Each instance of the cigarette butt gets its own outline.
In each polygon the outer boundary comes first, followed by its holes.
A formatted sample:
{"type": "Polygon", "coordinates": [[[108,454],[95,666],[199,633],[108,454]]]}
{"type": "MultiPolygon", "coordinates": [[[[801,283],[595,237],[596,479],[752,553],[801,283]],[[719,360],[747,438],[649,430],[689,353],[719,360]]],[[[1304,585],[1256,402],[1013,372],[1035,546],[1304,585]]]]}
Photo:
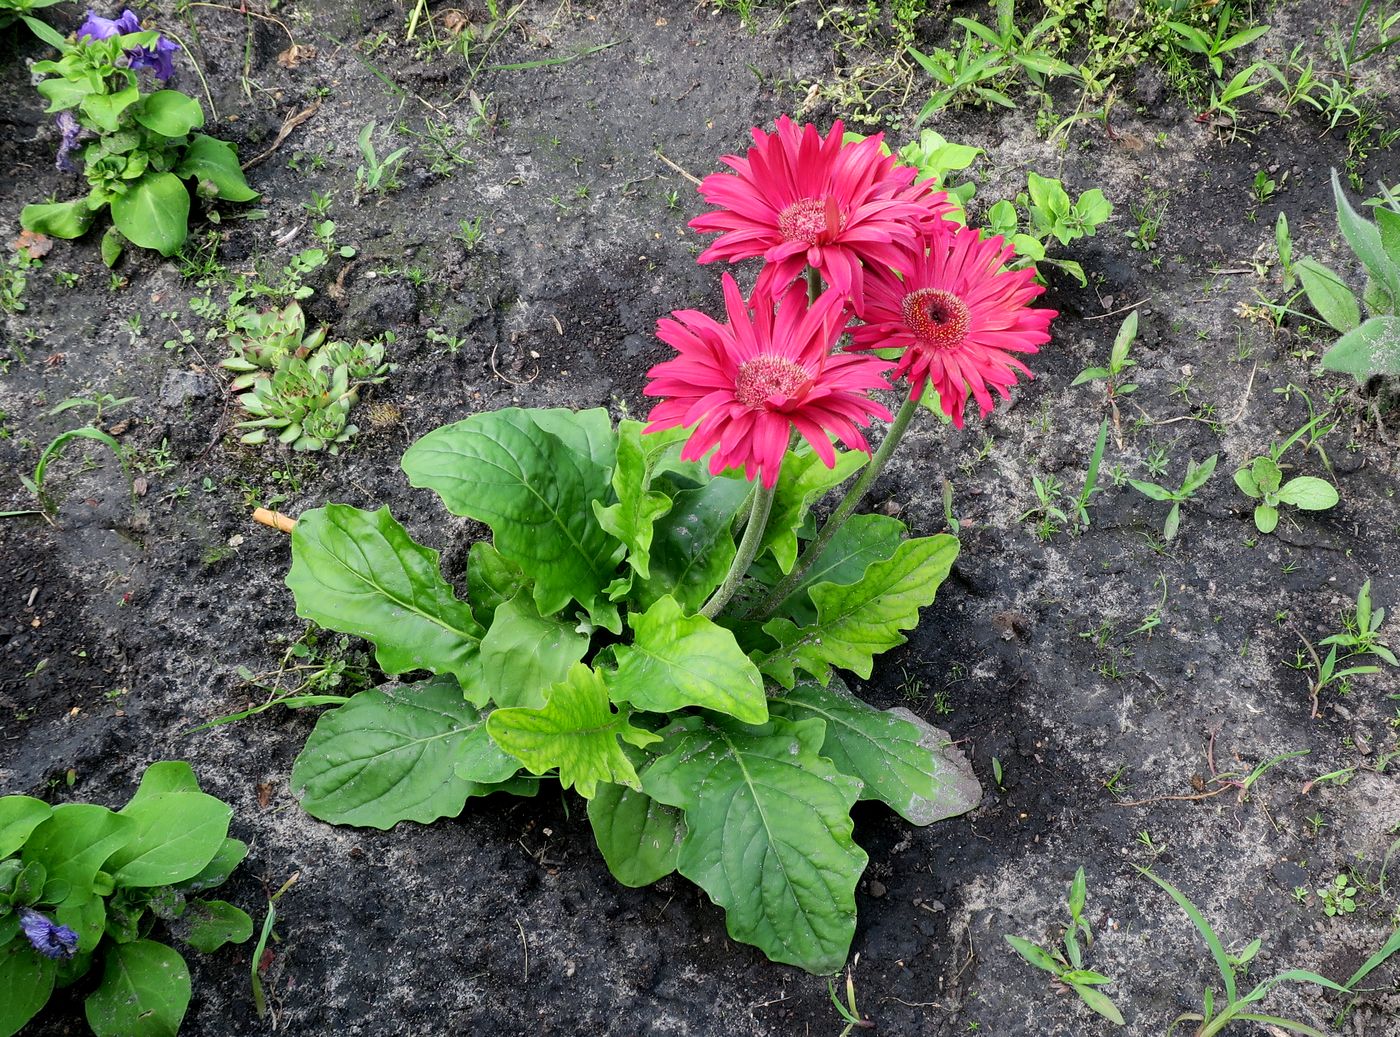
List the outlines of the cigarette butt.
{"type": "Polygon", "coordinates": [[[252,517],[255,522],[278,530],[284,533],[291,533],[296,524],[296,519],[276,511],[259,507],[253,511],[252,517]]]}

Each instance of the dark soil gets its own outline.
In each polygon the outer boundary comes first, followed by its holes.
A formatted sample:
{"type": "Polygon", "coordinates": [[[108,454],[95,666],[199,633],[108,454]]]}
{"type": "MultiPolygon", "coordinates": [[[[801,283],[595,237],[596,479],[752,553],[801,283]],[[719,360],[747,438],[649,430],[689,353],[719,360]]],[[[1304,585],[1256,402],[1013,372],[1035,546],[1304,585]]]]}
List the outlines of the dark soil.
{"type": "MultiPolygon", "coordinates": [[[[281,6],[259,18],[222,5],[153,6],[198,58],[220,118],[215,129],[250,158],[268,151],[287,117],[320,106],[249,174],[267,218],[208,224],[227,272],[275,271],[312,240],[306,202],[329,193],[337,240],[359,251],[316,272],[308,311],[341,338],[393,330],[396,373],[356,413],[363,435],[338,457],[239,446],[217,359],[187,301],[205,293],[172,262],[134,250],[110,277],[90,239],[57,243],[0,329],[0,503],[31,507],[20,481],[46,442],[92,412],[48,413],[62,399],[104,392],[137,399],[102,419],[136,456],[141,495],[96,444],[76,444],[50,474],[59,514],[0,520],[0,792],[121,804],[149,761],[183,757],[235,811],[233,832],[253,849],[226,894],[260,919],[267,896],[293,875],[264,972],[274,1014],[260,1023],[248,989],[250,945],[190,958],[195,993],[183,1034],[840,1034],[825,983],[727,939],[722,913],[679,876],[633,891],[609,877],[575,797],[474,799],[461,819],[382,832],[328,827],[299,811],[286,779],[315,716],[280,710],[194,734],[192,728],[261,699],[238,673],[273,671],[302,629],[285,586],[287,539],[249,521],[254,502],[295,514],[330,500],[391,509],[459,575],[476,528],[447,517],[430,493],[410,490],[396,462],[429,429],[499,405],[607,406],[615,415],[644,413],[644,372],[667,354],[652,329],[670,309],[716,304],[719,271],[694,264],[699,197],[657,153],[699,176],[838,69],[815,4],[760,15],[755,30],[697,3],[529,3],[489,64],[541,61],[615,43],[578,61],[469,76],[459,55],[417,56],[400,5],[359,0],[281,6]],[[442,176],[418,137],[398,191],[354,204],[355,136],[368,120],[423,133],[429,120],[454,128],[465,162],[442,176]],[[484,236],[470,251],[455,238],[459,221],[482,216],[484,236]],[[287,68],[290,37],[316,53],[287,68]],[[196,332],[192,346],[165,348],[178,326],[196,332]],[[428,337],[431,328],[462,338],[455,352],[428,337]],[[473,91],[490,116],[474,122],[473,91]]],[[[977,812],[923,830],[862,804],[855,834],[870,854],[853,951],[858,1002],[886,1034],[1082,1035],[1116,1031],[1011,953],[1002,934],[1056,939],[1074,869],[1088,873],[1093,968],[1108,975],[1131,1034],[1161,1034],[1211,980],[1210,956],[1183,913],[1135,869],[1146,864],[1188,892],[1234,950],[1262,936],[1251,979],[1298,967],[1343,980],[1390,934],[1400,903],[1382,868],[1400,833],[1400,782],[1374,763],[1396,749],[1400,670],[1356,678],[1348,696],[1327,692],[1314,719],[1296,652],[1332,632],[1366,579],[1377,605],[1400,609],[1400,518],[1395,461],[1360,389],[1314,367],[1326,337],[1250,319],[1257,291],[1279,292],[1249,268],[1286,211],[1296,252],[1356,273],[1336,234],[1327,170],[1345,161],[1346,141],[1312,114],[1247,111],[1241,133],[1201,119],[1147,67],[1111,124],[1076,127],[1064,152],[1037,136],[1033,111],[947,111],[934,124],[949,139],[985,148],[975,209],[1024,186],[1028,167],[1109,195],[1116,217],[1068,252],[1092,277],[1088,290],[1052,271],[1055,338],[1012,403],[960,433],[926,420],[874,493],[922,535],[943,528],[942,479],[952,478],[964,551],[923,624],[856,689],[877,706],[907,704],[960,739],[988,793],[977,812]],[[1123,312],[1141,308],[1136,395],[1126,399],[1104,463],[1141,479],[1156,447],[1178,479],[1188,460],[1220,454],[1217,475],[1185,509],[1180,537],[1159,543],[1166,507],[1106,481],[1086,535],[1034,536],[1032,473],[1079,485],[1105,404],[1099,387],[1069,385],[1081,368],[1104,361],[1123,312]],[[1292,383],[1320,402],[1337,386],[1339,426],[1324,442],[1343,500],[1331,512],[1288,515],[1275,536],[1258,536],[1232,472],[1308,419],[1292,383]],[[1124,236],[1148,187],[1169,197],[1155,252],[1135,251],[1124,236]],[[1209,748],[1217,771],[1244,774],[1277,754],[1307,750],[1270,768],[1249,794],[1209,797],[1209,748]],[[1342,871],[1364,888],[1355,914],[1328,919],[1314,893],[1342,871]],[[1283,191],[1263,205],[1250,192],[1259,167],[1289,172],[1283,191]],[[1350,767],[1350,781],[1311,781],[1350,767]]],[[[13,28],[0,47],[0,224],[12,238],[24,203],[77,192],[77,179],[53,171],[56,135],[25,69],[43,48],[13,28]]],[[[1278,990],[1268,1010],[1364,1037],[1400,1035],[1395,968],[1374,974],[1354,1007],[1305,985],[1278,990]]],[[[1273,55],[1333,30],[1334,4],[1309,0],[1271,11],[1273,55]]],[[[25,1034],[85,1033],[80,1001],[58,997],[25,1034]]],[[[1362,170],[1367,185],[1400,179],[1396,154],[1377,151],[1362,170]]],[[[906,140],[923,83],[888,128],[906,140]]],[[[931,46],[948,35],[947,11],[920,23],[931,46]]],[[[68,3],[46,12],[66,32],[82,14],[68,3]]],[[[1292,453],[1299,472],[1326,474],[1315,454],[1292,453]]],[[[822,124],[842,113],[818,105],[804,114],[822,124]]],[[[187,63],[177,84],[201,93],[187,63]]]]}

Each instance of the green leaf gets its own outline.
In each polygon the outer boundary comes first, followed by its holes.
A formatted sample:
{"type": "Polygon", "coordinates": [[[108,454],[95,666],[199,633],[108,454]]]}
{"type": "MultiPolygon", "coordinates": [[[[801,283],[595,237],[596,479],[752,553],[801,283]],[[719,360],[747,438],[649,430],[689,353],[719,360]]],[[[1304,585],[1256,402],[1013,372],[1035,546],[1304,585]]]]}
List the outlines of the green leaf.
{"type": "Polygon", "coordinates": [[[71,891],[68,897],[77,902],[90,896],[96,874],[107,860],[136,834],[136,821],[94,804],[62,804],[54,808],[50,817],[35,828],[24,845],[21,858],[26,864],[36,860],[44,865],[50,882],[57,880],[67,883],[71,891]]]}
{"type": "Polygon", "coordinates": [[[616,463],[611,482],[618,501],[605,507],[596,498],[591,505],[601,527],[627,546],[627,562],[641,579],[649,578],[649,559],[655,521],[671,509],[671,500],[665,493],[649,489],[654,459],[648,457],[641,432],[642,422],[627,420],[620,423],[618,431],[616,463]]]}
{"type": "Polygon", "coordinates": [[[520,769],[520,761],[506,753],[491,739],[485,721],[488,714],[482,713],[482,722],[468,733],[458,746],[454,761],[454,772],[459,778],[483,785],[498,785],[513,778],[520,769]]]}
{"type": "Polygon", "coordinates": [[[323,821],[387,830],[403,820],[426,823],[459,814],[477,786],[456,776],[455,763],[465,739],[484,722],[453,680],[439,678],[417,684],[358,692],[347,704],[323,714],[294,764],[290,783],[304,810],[323,821]]]}
{"type": "Polygon", "coordinates": [[[668,713],[693,705],[729,714],[747,723],[760,724],[769,718],[761,673],[738,646],[733,634],[702,615],[687,616],[673,597],[663,596],[644,613],[631,613],[628,620],[635,637],[632,645],[616,647],[617,671],[607,679],[613,698],[645,711],[668,713]]]}
{"type": "Polygon", "coordinates": [[[87,204],[86,198],[68,202],[28,204],[22,209],[20,219],[23,228],[55,238],[74,239],[83,235],[91,226],[96,214],[87,204]]]}
{"type": "Polygon", "coordinates": [[[467,569],[468,594],[473,614],[482,627],[490,629],[496,608],[516,595],[521,589],[528,586],[528,581],[519,567],[508,561],[488,542],[476,541],[469,549],[467,569]]]}
{"type": "Polygon", "coordinates": [[[1078,983],[1072,983],[1072,988],[1086,1006],[1099,1015],[1118,1025],[1124,1025],[1125,1021],[1121,1013],[1110,999],[1103,993],[1091,987],[1078,983]]]}
{"type": "Polygon", "coordinates": [[[634,767],[619,744],[618,738],[640,748],[658,740],[658,736],[630,725],[628,713],[613,713],[604,679],[580,662],[572,667],[566,680],[554,686],[543,709],[515,708],[498,709],[491,713],[486,724],[491,737],[502,749],[519,759],[532,774],[540,775],[557,766],[562,787],[574,786],[584,798],[592,798],[600,782],[611,782],[641,789],[634,767]]]}
{"type": "Polygon", "coordinates": [[[1371,318],[1358,327],[1342,336],[1322,358],[1321,365],[1324,369],[1353,375],[1361,383],[1376,375],[1400,376],[1400,316],[1382,316],[1371,318]]]}
{"type": "Polygon", "coordinates": [[[1129,485],[1154,501],[1166,501],[1172,499],[1172,492],[1156,484],[1134,479],[1128,479],[1129,485]]]}
{"type": "Polygon", "coordinates": [[[1139,322],[1139,311],[1135,309],[1129,313],[1120,326],[1111,349],[1110,362],[1110,370],[1122,370],[1128,358],[1130,349],[1138,334],[1139,322]]]}
{"type": "Polygon", "coordinates": [[[32,831],[52,815],[52,807],[40,800],[27,796],[13,795],[0,798],[0,860],[19,850],[32,831]]]}
{"type": "Polygon", "coordinates": [[[490,700],[498,706],[519,706],[535,708],[545,705],[548,689],[566,678],[572,665],[582,659],[588,650],[590,641],[588,635],[577,630],[574,624],[540,616],[528,591],[522,592],[496,609],[492,625],[481,642],[478,679],[467,689],[468,697],[480,707],[490,700]]]}
{"type": "Polygon", "coordinates": [[[1328,510],[1339,502],[1338,492],[1332,484],[1321,478],[1305,476],[1290,479],[1279,491],[1279,500],[1284,503],[1293,505],[1303,510],[1328,510]]]}
{"type": "Polygon", "coordinates": [[[858,451],[837,453],[835,468],[828,468],[814,452],[790,453],[783,466],[775,489],[774,501],[759,553],[770,550],[784,573],[790,572],[796,560],[798,546],[797,532],[802,526],[812,505],[830,489],[841,484],[869,460],[868,454],[858,451]]]}
{"type": "Polygon", "coordinates": [[[367,638],[376,644],[376,660],[385,673],[396,674],[425,669],[455,675],[465,688],[476,676],[475,662],[483,632],[466,603],[459,601],[440,573],[438,552],[415,543],[384,507],[372,513],[344,505],[332,504],[302,514],[292,533],[292,566],[285,582],[295,595],[298,615],[331,629],[367,638]]]}
{"type": "Polygon", "coordinates": [[[871,563],[890,559],[899,547],[906,527],[895,518],[878,514],[858,514],[852,516],[841,526],[789,596],[773,610],[786,616],[802,627],[817,621],[817,612],[808,592],[811,587],[824,582],[842,585],[854,584],[860,581],[871,563]]]}
{"type": "Polygon", "coordinates": [[[877,710],[852,695],[841,680],[835,677],[827,688],[805,680],[770,702],[771,713],[797,721],[817,717],[827,725],[821,755],[829,759],[840,772],[860,779],[865,784],[859,798],[881,800],[911,823],[925,825],[970,811],[980,803],[982,789],[964,755],[952,746],[949,736],[903,708],[877,710]]]}
{"type": "Polygon", "coordinates": [[[1266,496],[1277,492],[1282,482],[1282,471],[1278,464],[1268,457],[1260,457],[1255,459],[1250,468],[1252,479],[1260,494],[1266,496]]]}
{"type": "Polygon", "coordinates": [[[1086,231],[1091,233],[1112,215],[1112,206],[1100,189],[1094,188],[1082,193],[1074,205],[1074,214],[1082,223],[1086,231]]]}
{"type": "Polygon", "coordinates": [[[595,521],[591,503],[609,498],[611,471],[593,455],[610,453],[595,427],[600,411],[582,412],[576,425],[562,426],[554,413],[509,408],[476,416],[432,431],[414,443],[403,457],[402,466],[414,486],[434,489],[450,512],[483,521],[493,529],[495,548],[534,580],[534,599],[542,616],[562,610],[572,597],[600,622],[599,591],[610,583],[621,545],[595,521]],[[558,430],[573,429],[567,440],[541,426],[540,419],[558,430]]]}
{"type": "Polygon", "coordinates": [[[845,586],[829,583],[818,584],[808,591],[819,613],[817,624],[800,628],[785,618],[772,619],[762,627],[780,646],[759,660],[760,669],[790,689],[793,685],[795,667],[804,670],[825,685],[834,664],[868,678],[874,656],[906,641],[901,632],[918,624],[918,609],[931,604],[959,551],[957,538],[944,534],[905,541],[888,561],[871,563],[860,583],[845,586]]]}
{"type": "Polygon", "coordinates": [[[1234,480],[1238,488],[1248,497],[1257,499],[1263,495],[1261,490],[1251,470],[1247,468],[1240,468],[1234,474],[1234,480]]]}
{"type": "Polygon", "coordinates": [[[100,254],[105,266],[112,269],[124,250],[125,240],[120,231],[114,226],[109,226],[100,240],[100,254]]]}
{"type": "MultiPolygon", "coordinates": [[[[87,115],[100,130],[106,133],[116,133],[119,128],[119,120],[123,111],[139,100],[140,92],[132,75],[130,85],[123,89],[112,93],[98,93],[88,92],[83,95],[79,105],[83,113],[87,115]]],[[[56,80],[46,80],[45,83],[56,83],[56,80]]],[[[39,84],[42,93],[45,84],[39,84]]]]}
{"type": "Polygon", "coordinates": [[[1338,225],[1345,239],[1372,278],[1381,283],[1393,299],[1400,294],[1400,269],[1387,255],[1377,226],[1359,215],[1352,207],[1341,186],[1337,173],[1334,168],[1331,172],[1331,180],[1337,208],[1338,225]]]}
{"type": "Polygon", "coordinates": [[[45,1006],[53,989],[59,963],[34,952],[27,940],[15,939],[0,947],[0,1037],[12,1037],[45,1006]]]}
{"type": "MultiPolygon", "coordinates": [[[[120,887],[153,887],[185,881],[200,873],[220,850],[226,838],[232,812],[228,806],[216,798],[199,791],[181,790],[154,792],[148,790],[149,772],[137,794],[119,813],[136,823],[130,838],[104,865],[120,887]]],[[[158,774],[152,783],[155,788],[161,787],[162,776],[158,774]]]]}
{"type": "Polygon", "coordinates": [[[1338,331],[1346,332],[1355,328],[1360,322],[1360,311],[1355,295],[1336,273],[1316,261],[1304,257],[1293,266],[1303,285],[1309,302],[1326,323],[1338,331]]]}
{"type": "Polygon", "coordinates": [[[248,845],[237,838],[226,838],[210,861],[201,871],[191,878],[176,884],[176,888],[181,892],[190,893],[215,888],[223,884],[242,861],[248,856],[248,845]]]}
{"type": "Polygon", "coordinates": [[[172,138],[181,137],[204,125],[204,113],[196,100],[178,90],[166,89],[149,94],[134,111],[134,117],[137,123],[159,134],[172,138]]]}
{"type": "Polygon", "coordinates": [[[86,1019],[97,1037],[176,1037],[191,996],[191,982],[188,969],[182,957],[172,948],[151,940],[138,940],[130,943],[109,945],[105,953],[103,977],[100,986],[85,1000],[86,1019]]]}
{"type": "Polygon", "coordinates": [[[1022,937],[1011,935],[1004,935],[1004,940],[1029,964],[1058,976],[1062,970],[1060,964],[1046,951],[1038,945],[1022,937]]]}
{"type": "Polygon", "coordinates": [[[204,953],[211,953],[228,943],[243,943],[252,936],[253,922],[249,915],[234,905],[221,900],[196,900],[189,903],[186,911],[172,928],[177,938],[204,953]]]}
{"type": "Polygon", "coordinates": [[[700,488],[678,492],[674,497],[672,510],[656,522],[651,553],[651,579],[633,587],[632,598],[642,610],[648,608],[663,596],[670,594],[688,611],[698,610],[723,580],[735,556],[736,548],[731,531],[735,515],[748,497],[749,486],[741,481],[721,477],[712,479],[700,488]]]}
{"type": "Polygon", "coordinates": [[[1258,531],[1264,534],[1271,534],[1277,527],[1280,516],[1277,508],[1267,504],[1259,504],[1254,508],[1253,517],[1258,531]]]}
{"type": "Polygon", "coordinates": [[[178,177],[212,183],[220,200],[232,202],[244,202],[257,199],[260,194],[248,187],[234,148],[231,144],[202,134],[195,134],[174,171],[178,177]]]}
{"type": "Polygon", "coordinates": [[[661,803],[642,792],[618,784],[604,783],[599,786],[587,805],[587,814],[598,846],[613,876],[625,885],[632,887],[646,886],[675,871],[685,829],[683,814],[679,809],[661,803]]]}
{"type": "Polygon", "coordinates": [[[1189,496],[1204,485],[1212,476],[1218,460],[1218,455],[1212,455],[1198,465],[1189,464],[1187,473],[1183,480],[1180,492],[1184,495],[1189,496]]]}
{"type": "Polygon", "coordinates": [[[184,761],[159,761],[148,766],[141,779],[137,791],[129,802],[127,806],[149,801],[160,795],[171,792],[197,792],[201,791],[195,774],[190,764],[184,761]]]}
{"type": "Polygon", "coordinates": [[[743,726],[732,720],[687,716],[670,724],[662,755],[643,772],[643,789],[655,799],[685,811],[686,833],[679,852],[678,870],[705,890],[726,912],[728,933],[735,939],[758,946],[769,958],[820,974],[831,974],[845,962],[856,923],[854,891],[868,856],[853,842],[850,812],[861,785],[819,754],[825,732],[820,720],[793,722],[776,718],[761,727],[743,726]]]}
{"type": "Polygon", "coordinates": [[[125,193],[113,196],[110,205],[114,224],[128,240],[139,246],[156,250],[165,256],[173,255],[184,242],[188,233],[189,201],[188,191],[177,176],[164,172],[148,172],[127,186],[125,193]]]}

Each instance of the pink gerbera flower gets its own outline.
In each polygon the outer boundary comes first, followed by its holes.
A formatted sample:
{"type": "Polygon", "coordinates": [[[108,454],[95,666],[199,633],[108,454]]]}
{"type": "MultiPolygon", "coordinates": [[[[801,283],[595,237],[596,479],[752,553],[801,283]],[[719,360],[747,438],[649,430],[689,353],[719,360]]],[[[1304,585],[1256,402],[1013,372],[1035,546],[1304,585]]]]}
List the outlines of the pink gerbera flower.
{"type": "Polygon", "coordinates": [[[835,435],[847,448],[871,451],[858,427],[877,417],[888,420],[889,412],[866,395],[868,390],[889,388],[883,373],[894,365],[867,355],[831,352],[846,326],[845,298],[826,292],[809,307],[804,286],[792,284],[776,303],[766,288],[755,288],[747,304],[733,278],[725,273],[722,281],[729,322],[723,325],[697,310],[681,310],[658,322],[657,336],[677,350],[680,356],[652,367],[645,395],[665,398],[651,412],[646,432],[697,425],[682,452],[683,460],[697,460],[714,448],[709,467],[715,475],[728,468],[742,468],[748,480],[761,477],[765,489],[775,484],[794,427],[829,468],[836,464],[830,435],[835,435]]]}
{"type": "Polygon", "coordinates": [[[824,140],[814,125],[799,126],[783,115],[771,135],[756,127],[751,131],[755,144],[743,158],[732,154],[721,159],[738,174],[713,174],[700,183],[699,192],[716,209],[689,222],[694,230],[721,234],[698,259],[701,263],[762,257],[766,262],[757,284],[777,294],[800,275],[805,265],[816,269],[837,294],[860,302],[863,284],[862,265],[889,265],[900,242],[913,247],[923,224],[952,209],[943,192],[933,190],[928,183],[914,184],[915,171],[881,152],[881,134],[850,144],[843,143],[844,125],[837,120],[824,140]]]}
{"type": "Polygon", "coordinates": [[[945,223],[926,239],[925,246],[906,251],[892,266],[869,271],[861,316],[866,324],[852,329],[853,350],[903,348],[894,376],[908,376],[913,398],[917,400],[931,378],[944,411],[958,428],[963,427],[966,398],[971,392],[984,418],[993,408],[992,389],[1005,399],[1019,372],[1030,378],[1034,375],[1013,353],[1034,354],[1050,337],[1048,328],[1058,311],[1027,307],[1044,289],[1034,282],[1034,268],[1011,271],[1003,268],[1015,251],[998,236],[982,239],[978,230],[945,223]]]}

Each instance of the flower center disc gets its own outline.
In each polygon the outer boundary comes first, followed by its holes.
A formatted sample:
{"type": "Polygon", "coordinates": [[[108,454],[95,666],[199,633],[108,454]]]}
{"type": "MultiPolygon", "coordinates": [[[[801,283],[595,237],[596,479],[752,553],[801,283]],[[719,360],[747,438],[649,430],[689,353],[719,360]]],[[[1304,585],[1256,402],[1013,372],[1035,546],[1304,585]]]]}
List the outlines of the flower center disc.
{"type": "Polygon", "coordinates": [[[924,288],[911,293],[902,300],[902,314],[906,325],[922,344],[939,348],[948,348],[960,344],[970,331],[970,310],[964,301],[953,293],[942,289],[924,288]]]}
{"type": "Polygon", "coordinates": [[[803,241],[813,244],[825,244],[841,232],[847,222],[833,199],[803,198],[791,204],[781,211],[778,217],[779,230],[785,241],[803,241]]]}
{"type": "Polygon", "coordinates": [[[790,396],[810,380],[808,372],[801,365],[782,357],[771,355],[762,355],[741,363],[736,374],[735,397],[739,403],[751,409],[763,409],[768,398],[774,395],[790,396]]]}

